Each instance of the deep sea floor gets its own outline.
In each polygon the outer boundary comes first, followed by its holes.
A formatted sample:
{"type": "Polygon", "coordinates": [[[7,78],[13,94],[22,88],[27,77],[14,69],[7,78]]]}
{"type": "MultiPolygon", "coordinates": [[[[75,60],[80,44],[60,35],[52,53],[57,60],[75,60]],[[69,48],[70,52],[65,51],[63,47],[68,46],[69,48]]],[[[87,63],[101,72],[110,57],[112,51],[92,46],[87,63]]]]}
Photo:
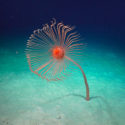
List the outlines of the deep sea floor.
{"type": "Polygon", "coordinates": [[[85,101],[85,87],[82,75],[80,70],[74,65],[74,71],[72,74],[62,81],[54,82],[48,82],[42,79],[30,71],[28,66],[24,51],[25,47],[20,47],[21,40],[15,39],[15,41],[19,42],[19,45],[11,46],[2,46],[0,49],[0,125],[124,125],[125,123],[125,60],[123,55],[112,49],[110,49],[105,46],[97,46],[90,43],[86,51],[87,56],[81,58],[81,65],[85,72],[87,77],[90,90],[90,101],[85,101]]]}

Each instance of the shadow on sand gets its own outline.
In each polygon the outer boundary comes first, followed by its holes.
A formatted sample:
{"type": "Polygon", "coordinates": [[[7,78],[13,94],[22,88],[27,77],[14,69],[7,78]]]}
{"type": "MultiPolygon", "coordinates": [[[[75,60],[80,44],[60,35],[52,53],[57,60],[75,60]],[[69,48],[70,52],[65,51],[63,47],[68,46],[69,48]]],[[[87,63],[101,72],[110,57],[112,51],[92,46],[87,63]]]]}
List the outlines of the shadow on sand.
{"type": "MultiPolygon", "coordinates": [[[[108,114],[111,121],[111,124],[114,125],[118,125],[117,121],[115,120],[117,120],[114,116],[112,112],[112,108],[109,103],[104,97],[98,96],[97,96],[90,97],[90,100],[85,102],[89,102],[93,100],[97,100],[98,104],[99,102],[100,108],[104,105],[106,109],[107,114],[108,114]]],[[[52,103],[59,100],[72,96],[84,99],[85,101],[86,99],[86,97],[82,95],[78,94],[71,93],[60,97],[58,97],[56,98],[48,101],[44,103],[41,104],[45,105],[44,104],[52,103]]]]}
{"type": "MultiPolygon", "coordinates": [[[[52,103],[59,100],[72,96],[81,98],[85,100],[86,100],[86,97],[82,95],[78,94],[70,93],[71,94],[64,95],[60,97],[55,98],[51,100],[47,101],[41,104],[45,104],[52,103]]],[[[90,100],[101,98],[101,96],[94,96],[89,98],[91,99],[88,101],[92,101],[90,100]]]]}

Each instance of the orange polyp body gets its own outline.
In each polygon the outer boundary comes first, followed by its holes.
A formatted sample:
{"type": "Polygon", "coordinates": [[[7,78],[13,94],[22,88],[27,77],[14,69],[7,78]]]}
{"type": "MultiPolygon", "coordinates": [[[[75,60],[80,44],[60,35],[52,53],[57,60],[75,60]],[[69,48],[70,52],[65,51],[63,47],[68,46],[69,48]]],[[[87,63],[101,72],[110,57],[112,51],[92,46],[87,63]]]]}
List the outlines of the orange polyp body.
{"type": "Polygon", "coordinates": [[[63,48],[59,46],[57,46],[53,48],[52,53],[53,58],[58,59],[63,59],[65,54],[65,52],[63,48]]]}

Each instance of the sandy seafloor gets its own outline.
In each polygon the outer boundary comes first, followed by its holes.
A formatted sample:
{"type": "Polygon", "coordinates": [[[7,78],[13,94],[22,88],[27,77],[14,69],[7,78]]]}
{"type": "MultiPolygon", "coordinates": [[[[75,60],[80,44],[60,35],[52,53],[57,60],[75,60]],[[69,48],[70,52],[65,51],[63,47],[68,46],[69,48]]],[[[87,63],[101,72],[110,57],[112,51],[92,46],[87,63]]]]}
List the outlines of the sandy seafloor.
{"type": "Polygon", "coordinates": [[[24,51],[25,47],[26,46],[20,47],[22,41],[18,39],[11,39],[15,41],[14,45],[10,42],[8,46],[7,42],[8,38],[5,45],[0,48],[0,125],[124,125],[125,123],[125,63],[124,56],[116,51],[104,45],[100,46],[89,44],[86,52],[88,56],[81,58],[81,65],[85,71],[90,89],[90,101],[87,101],[84,99],[85,95],[85,88],[83,79],[82,75],[80,71],[77,67],[72,74],[62,81],[56,82],[48,82],[42,79],[30,71],[28,66],[24,51]]]}

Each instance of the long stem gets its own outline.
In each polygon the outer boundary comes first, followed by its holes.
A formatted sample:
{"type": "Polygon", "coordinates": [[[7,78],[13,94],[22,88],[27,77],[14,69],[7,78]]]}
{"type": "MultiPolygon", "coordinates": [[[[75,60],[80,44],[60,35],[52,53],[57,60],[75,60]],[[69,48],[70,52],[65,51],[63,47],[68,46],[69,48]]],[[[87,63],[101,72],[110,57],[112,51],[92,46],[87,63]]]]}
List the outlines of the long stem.
{"type": "Polygon", "coordinates": [[[81,66],[73,60],[70,58],[66,56],[64,57],[69,60],[79,67],[83,75],[86,88],[86,100],[89,100],[89,86],[88,85],[86,76],[81,66]]]}

